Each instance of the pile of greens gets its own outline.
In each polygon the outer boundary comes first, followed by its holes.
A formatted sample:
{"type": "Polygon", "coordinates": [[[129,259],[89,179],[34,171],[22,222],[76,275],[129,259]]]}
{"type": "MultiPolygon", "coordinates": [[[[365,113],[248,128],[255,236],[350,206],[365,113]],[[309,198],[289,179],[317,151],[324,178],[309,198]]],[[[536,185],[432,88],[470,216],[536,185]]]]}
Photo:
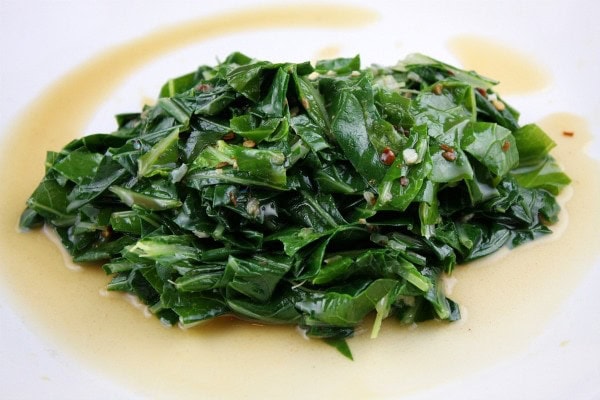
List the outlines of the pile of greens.
{"type": "Polygon", "coordinates": [[[117,115],[118,129],[111,134],[92,134],[72,141],[60,151],[47,153],[45,177],[31,196],[21,217],[22,228],[51,224],[76,263],[100,262],[112,278],[107,289],[136,294],[163,323],[190,326],[225,314],[269,324],[296,324],[310,337],[323,338],[351,358],[346,340],[369,314],[375,314],[372,337],[378,334],[382,319],[392,316],[405,324],[431,319],[455,321],[460,317],[458,306],[444,295],[441,280],[454,266],[489,254],[505,246],[512,247],[550,232],[548,225],[556,221],[559,208],[554,196],[570,181],[548,152],[555,144],[537,125],[518,125],[518,113],[493,92],[494,81],[418,54],[411,56],[392,67],[360,67],[359,57],[300,63],[270,63],[234,53],[215,66],[201,66],[197,71],[166,82],[155,106],[146,106],[141,113],[117,115]]]}

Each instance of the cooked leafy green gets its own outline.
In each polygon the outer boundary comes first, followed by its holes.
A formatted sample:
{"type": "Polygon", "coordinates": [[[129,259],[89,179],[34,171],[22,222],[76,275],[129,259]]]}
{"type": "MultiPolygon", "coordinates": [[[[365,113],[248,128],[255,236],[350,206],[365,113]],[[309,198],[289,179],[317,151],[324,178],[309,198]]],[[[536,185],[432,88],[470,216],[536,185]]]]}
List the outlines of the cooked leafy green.
{"type": "Polygon", "coordinates": [[[550,232],[548,225],[556,221],[560,210],[554,196],[570,181],[548,152],[555,144],[537,125],[518,125],[519,114],[493,91],[495,81],[418,54],[390,67],[372,66],[361,70],[359,57],[295,64],[255,60],[235,52],[216,66],[200,66],[197,71],[166,82],[155,106],[145,106],[142,112],[118,115],[116,132],[82,137],[47,155],[45,177],[30,197],[20,223],[24,229],[46,224],[53,226],[75,262],[101,261],[105,272],[112,277],[107,289],[136,294],[163,323],[190,326],[225,314],[264,323],[298,325],[308,336],[321,338],[352,359],[346,340],[370,313],[374,315],[373,338],[379,332],[382,320],[391,316],[406,324],[432,319],[453,321],[460,318],[459,307],[443,294],[441,279],[457,265],[485,256],[505,246],[513,247],[550,232]]]}

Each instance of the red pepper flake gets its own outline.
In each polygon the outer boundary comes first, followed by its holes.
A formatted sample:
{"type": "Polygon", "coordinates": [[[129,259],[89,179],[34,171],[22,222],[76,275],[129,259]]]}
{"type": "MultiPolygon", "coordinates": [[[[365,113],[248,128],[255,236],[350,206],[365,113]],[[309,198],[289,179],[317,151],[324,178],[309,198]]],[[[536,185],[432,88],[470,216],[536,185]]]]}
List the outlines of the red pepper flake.
{"type": "Polygon", "coordinates": [[[196,90],[202,92],[207,92],[213,89],[212,85],[204,83],[202,83],[196,86],[196,90]]]}
{"type": "Polygon", "coordinates": [[[572,131],[564,131],[562,132],[564,136],[571,137],[575,136],[574,135],[574,132],[572,131]]]}
{"type": "Polygon", "coordinates": [[[102,230],[101,233],[102,238],[107,239],[111,237],[112,235],[113,230],[112,230],[111,226],[108,226],[102,230]]]}
{"type": "Polygon", "coordinates": [[[450,146],[442,143],[441,145],[440,143],[440,147],[443,151],[448,152],[454,152],[454,149],[450,146]]]}
{"type": "Polygon", "coordinates": [[[302,105],[305,110],[309,110],[310,106],[309,100],[305,98],[301,98],[301,103],[302,105]]]}
{"type": "Polygon", "coordinates": [[[232,189],[229,193],[229,199],[231,203],[235,208],[237,205],[237,199],[236,195],[232,189]]]}
{"type": "Polygon", "coordinates": [[[389,147],[385,147],[382,152],[380,159],[382,163],[389,166],[390,165],[394,162],[396,157],[394,153],[389,147]]]}
{"type": "Polygon", "coordinates": [[[234,139],[236,135],[235,134],[234,132],[229,132],[223,136],[222,139],[226,141],[228,141],[234,139]]]}
{"type": "Polygon", "coordinates": [[[448,161],[453,161],[457,158],[454,148],[448,145],[442,143],[441,145],[440,143],[440,149],[443,150],[442,155],[442,157],[448,161]]]}
{"type": "Polygon", "coordinates": [[[476,88],[477,92],[479,92],[483,97],[487,98],[487,91],[485,89],[481,88],[476,88]]]}
{"type": "Polygon", "coordinates": [[[511,145],[512,144],[508,141],[505,141],[502,146],[501,148],[503,152],[505,152],[509,150],[511,145]]]}
{"type": "Polygon", "coordinates": [[[409,179],[405,176],[401,176],[400,179],[400,185],[404,187],[408,186],[409,182],[409,179]]]}
{"type": "Polygon", "coordinates": [[[455,152],[453,151],[445,151],[442,153],[442,157],[448,161],[452,161],[456,160],[457,157],[455,152]]]}

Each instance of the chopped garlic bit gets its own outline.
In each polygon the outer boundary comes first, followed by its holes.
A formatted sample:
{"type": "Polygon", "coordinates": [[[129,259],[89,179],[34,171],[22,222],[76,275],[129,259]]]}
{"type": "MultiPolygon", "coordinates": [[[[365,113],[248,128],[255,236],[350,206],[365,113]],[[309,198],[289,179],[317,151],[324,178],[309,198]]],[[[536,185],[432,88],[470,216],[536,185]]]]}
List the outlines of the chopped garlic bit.
{"type": "Polygon", "coordinates": [[[366,200],[368,204],[373,205],[376,203],[376,199],[374,194],[372,192],[366,191],[363,194],[364,199],[366,200]]]}
{"type": "Polygon", "coordinates": [[[247,202],[246,208],[246,212],[250,215],[255,218],[260,214],[260,205],[259,201],[255,198],[250,198],[247,202]]]}
{"type": "Polygon", "coordinates": [[[313,81],[319,78],[320,74],[319,72],[315,71],[314,71],[308,75],[308,79],[312,81],[313,81]]]}
{"type": "Polygon", "coordinates": [[[353,70],[351,73],[351,77],[358,77],[360,76],[360,72],[356,70],[353,70]]]}
{"type": "Polygon", "coordinates": [[[382,204],[383,203],[387,203],[392,200],[393,197],[391,192],[389,191],[385,191],[381,197],[382,204]]]}
{"type": "Polygon", "coordinates": [[[393,196],[391,192],[392,186],[392,182],[390,181],[386,181],[388,182],[384,182],[382,187],[380,190],[380,194],[379,201],[383,204],[390,202],[393,198],[393,196]]]}
{"type": "Polygon", "coordinates": [[[495,108],[499,111],[503,111],[506,107],[504,103],[502,101],[498,100],[493,100],[492,103],[495,108]]]}
{"type": "Polygon", "coordinates": [[[331,70],[328,70],[326,74],[328,76],[335,76],[337,75],[335,71],[331,70]]]}
{"type": "Polygon", "coordinates": [[[200,231],[195,230],[191,232],[193,232],[195,236],[201,239],[205,238],[209,238],[211,236],[207,233],[202,231],[200,231]]]}
{"type": "Polygon", "coordinates": [[[416,164],[418,161],[418,154],[415,149],[412,148],[408,148],[403,150],[402,154],[403,156],[404,162],[408,165],[416,164]]]}

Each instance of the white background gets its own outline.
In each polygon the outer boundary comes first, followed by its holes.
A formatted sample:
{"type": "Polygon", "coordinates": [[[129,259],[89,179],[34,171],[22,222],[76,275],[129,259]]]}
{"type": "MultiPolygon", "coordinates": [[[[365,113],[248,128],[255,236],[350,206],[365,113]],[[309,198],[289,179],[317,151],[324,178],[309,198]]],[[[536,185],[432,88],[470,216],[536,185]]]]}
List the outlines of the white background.
{"type": "MultiPolygon", "coordinates": [[[[452,55],[445,46],[445,39],[460,34],[474,33],[479,36],[497,39],[535,57],[554,78],[553,86],[539,95],[512,99],[513,106],[524,110],[526,119],[533,120],[553,112],[573,112],[586,118],[596,138],[600,137],[600,36],[598,28],[600,9],[597,1],[504,1],[499,2],[475,1],[406,1],[398,2],[370,1],[368,5],[381,11],[381,37],[356,37],[355,48],[342,48],[352,54],[360,53],[366,61],[392,63],[409,52],[419,51],[453,63],[452,55]],[[398,54],[381,52],[377,44],[390,40],[389,35],[394,35],[398,54]]],[[[216,2],[82,1],[2,1],[0,5],[0,127],[3,134],[10,121],[51,83],[104,49],[147,34],[156,29],[216,12],[269,2],[220,0],[216,2]]],[[[461,381],[414,395],[411,399],[453,398],[524,399],[600,399],[600,328],[600,266],[596,265],[573,296],[562,306],[561,313],[527,351],[506,363],[461,381]],[[547,345],[563,337],[570,337],[570,346],[549,351],[547,345]]],[[[136,398],[135,394],[79,367],[78,362],[50,342],[30,330],[28,323],[20,318],[0,285],[0,397],[10,399],[27,399],[136,398]]],[[[288,46],[281,45],[281,56],[293,61],[311,58],[319,43],[288,46]]],[[[181,55],[182,65],[159,63],[148,68],[168,69],[163,79],[192,70],[196,65],[181,55]]],[[[106,106],[90,124],[99,129],[105,128],[106,119],[123,110],[106,106]]],[[[137,82],[128,82],[121,91],[133,90],[135,96],[154,96],[157,86],[140,87],[137,82]]],[[[243,45],[269,55],[269,50],[259,49],[250,36],[243,45]]],[[[124,93],[122,104],[133,105],[126,97],[124,93]]],[[[589,151],[598,153],[597,141],[589,151]]],[[[213,57],[226,55],[229,51],[218,52],[213,57]]],[[[362,3],[353,0],[334,4],[362,3]]]]}

